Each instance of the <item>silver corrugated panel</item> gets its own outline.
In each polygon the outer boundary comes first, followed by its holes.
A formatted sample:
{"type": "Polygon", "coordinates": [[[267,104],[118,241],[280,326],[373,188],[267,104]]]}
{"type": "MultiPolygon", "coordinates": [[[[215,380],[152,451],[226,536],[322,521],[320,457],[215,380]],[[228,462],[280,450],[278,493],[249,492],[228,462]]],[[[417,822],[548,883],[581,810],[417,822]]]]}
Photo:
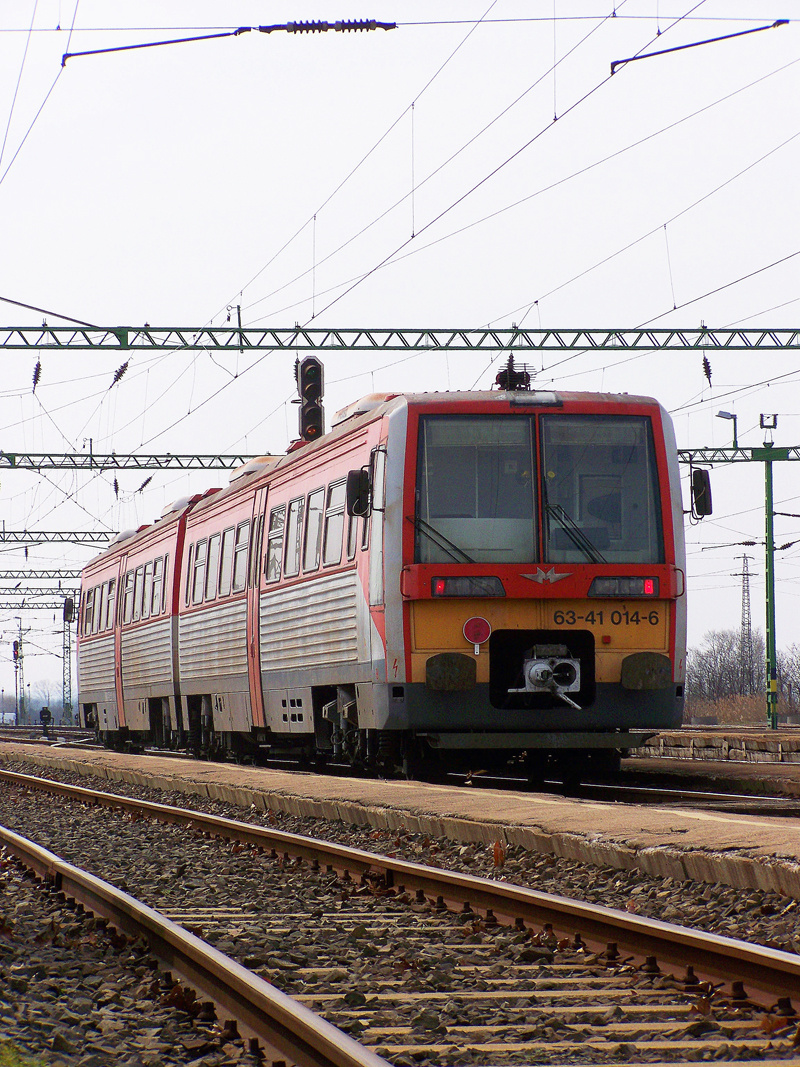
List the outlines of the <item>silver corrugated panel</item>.
{"type": "Polygon", "coordinates": [[[242,598],[231,602],[213,605],[203,610],[179,616],[179,649],[180,677],[187,680],[247,673],[246,616],[246,601],[242,598]]]}
{"type": "Polygon", "coordinates": [[[84,639],[81,645],[78,660],[78,688],[80,693],[90,693],[96,690],[113,690],[115,684],[114,671],[114,635],[112,631],[106,636],[93,639],[84,639]]]}
{"type": "Polygon", "coordinates": [[[263,671],[303,666],[349,663],[358,661],[357,600],[358,579],[355,571],[341,572],[292,587],[262,594],[260,604],[260,631],[261,665],[263,671]]]}
{"type": "Polygon", "coordinates": [[[122,664],[123,686],[148,686],[161,685],[170,686],[172,681],[170,627],[170,619],[166,617],[152,622],[148,622],[122,634],[122,664]]]}

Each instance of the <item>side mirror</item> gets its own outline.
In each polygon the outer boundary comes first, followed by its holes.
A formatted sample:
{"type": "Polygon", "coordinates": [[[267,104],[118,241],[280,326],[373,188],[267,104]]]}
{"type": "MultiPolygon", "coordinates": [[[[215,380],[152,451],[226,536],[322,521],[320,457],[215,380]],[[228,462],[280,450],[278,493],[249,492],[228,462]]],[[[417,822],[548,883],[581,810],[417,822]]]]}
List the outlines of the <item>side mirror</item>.
{"type": "Polygon", "coordinates": [[[692,471],[691,480],[692,510],[695,517],[702,518],[712,514],[712,497],[709,471],[704,469],[696,469],[692,471]]]}
{"type": "Polygon", "coordinates": [[[348,515],[358,517],[366,516],[370,513],[371,497],[371,483],[369,471],[365,468],[348,471],[346,486],[346,509],[348,515]]]}

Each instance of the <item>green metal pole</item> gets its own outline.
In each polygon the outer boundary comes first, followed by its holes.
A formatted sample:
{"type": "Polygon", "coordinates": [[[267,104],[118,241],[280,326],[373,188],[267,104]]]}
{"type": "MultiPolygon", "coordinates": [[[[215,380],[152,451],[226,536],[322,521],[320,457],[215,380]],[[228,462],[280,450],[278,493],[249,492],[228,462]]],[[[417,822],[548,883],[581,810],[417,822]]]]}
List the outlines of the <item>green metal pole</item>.
{"type": "MultiPolygon", "coordinates": [[[[772,459],[764,459],[765,473],[766,591],[766,700],[767,722],[770,729],[777,729],[777,668],[775,624],[774,531],[773,494],[773,480],[772,459]]],[[[771,442],[765,442],[765,448],[771,447],[771,442]]]]}

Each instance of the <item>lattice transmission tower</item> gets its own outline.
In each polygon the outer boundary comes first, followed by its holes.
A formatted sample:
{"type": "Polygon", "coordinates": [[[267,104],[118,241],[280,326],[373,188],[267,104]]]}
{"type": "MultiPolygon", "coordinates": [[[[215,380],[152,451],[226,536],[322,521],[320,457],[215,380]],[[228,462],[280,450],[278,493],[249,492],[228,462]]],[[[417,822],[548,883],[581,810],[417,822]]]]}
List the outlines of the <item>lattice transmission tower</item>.
{"type": "Polygon", "coordinates": [[[750,596],[750,587],[749,556],[745,554],[741,557],[742,563],[742,570],[739,575],[742,579],[742,592],[741,623],[739,645],[742,692],[747,695],[755,691],[755,670],[752,631],[750,596]]]}

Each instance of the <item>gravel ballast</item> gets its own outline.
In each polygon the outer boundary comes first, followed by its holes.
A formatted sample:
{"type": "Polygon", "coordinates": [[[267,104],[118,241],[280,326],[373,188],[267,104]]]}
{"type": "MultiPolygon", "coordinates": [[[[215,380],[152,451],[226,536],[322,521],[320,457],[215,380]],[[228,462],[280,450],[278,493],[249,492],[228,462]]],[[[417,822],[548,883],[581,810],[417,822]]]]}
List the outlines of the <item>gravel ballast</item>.
{"type": "MultiPolygon", "coordinates": [[[[279,866],[255,853],[207,840],[179,827],[155,825],[92,807],[75,805],[5,783],[0,788],[0,822],[175,917],[291,995],[309,993],[309,983],[296,974],[328,957],[331,988],[345,989],[354,976],[353,949],[364,954],[364,935],[357,929],[344,936],[340,949],[331,948],[329,929],[316,938],[293,927],[293,910],[317,910],[321,927],[327,913],[341,912],[348,899],[333,877],[320,896],[303,867],[279,866]],[[273,877],[290,890],[285,930],[277,944],[272,925],[257,929],[273,877]],[[210,914],[226,911],[223,925],[209,920],[210,914]]],[[[169,992],[154,986],[152,964],[139,949],[111,950],[94,923],[53,902],[47,908],[59,908],[56,934],[40,951],[63,950],[60,962],[39,959],[38,933],[52,920],[48,910],[30,927],[16,927],[20,945],[32,939],[36,949],[27,965],[47,975],[27,981],[26,997],[41,994],[36,1011],[45,1024],[36,1028],[16,1017],[4,1021],[8,1034],[24,1048],[42,1053],[45,1063],[89,1067],[112,1061],[128,1067],[158,1067],[189,1063],[202,1067],[251,1062],[241,1043],[230,1042],[210,1021],[195,1022],[177,1007],[158,1003],[169,992]],[[131,1041],[117,1046],[117,1059],[94,1060],[90,1041],[107,1039],[97,1012],[120,1010],[118,1035],[131,1025],[131,1041]],[[97,950],[91,962],[91,978],[122,997],[102,1004],[82,975],[74,972],[74,947],[85,942],[97,950]],[[67,975],[59,993],[46,983],[52,970],[67,975]],[[88,1030],[83,1042],[70,1029],[75,1015],[88,1030]],[[72,1014],[65,1021],[58,1013],[66,1002],[72,1014]],[[62,1034],[71,1048],[52,1047],[62,1034]],[[84,1005],[83,1017],[73,1008],[76,1000],[84,1005]],[[178,1022],[181,1036],[171,1035],[178,1022]]],[[[403,831],[381,831],[235,807],[189,795],[116,784],[108,791],[252,822],[432,865],[506,881],[792,951],[800,947],[795,901],[769,893],[646,877],[642,872],[600,868],[516,849],[457,844],[403,831]]],[[[46,776],[86,787],[86,777],[52,770],[46,776]]],[[[6,940],[0,937],[0,968],[5,976],[20,959],[5,959],[6,940]]],[[[41,774],[42,770],[22,761],[4,767],[23,773],[41,774]]],[[[510,930],[504,949],[517,953],[510,930]]],[[[20,879],[7,865],[3,877],[20,879]]],[[[22,903],[23,915],[36,911],[22,903]]]]}

